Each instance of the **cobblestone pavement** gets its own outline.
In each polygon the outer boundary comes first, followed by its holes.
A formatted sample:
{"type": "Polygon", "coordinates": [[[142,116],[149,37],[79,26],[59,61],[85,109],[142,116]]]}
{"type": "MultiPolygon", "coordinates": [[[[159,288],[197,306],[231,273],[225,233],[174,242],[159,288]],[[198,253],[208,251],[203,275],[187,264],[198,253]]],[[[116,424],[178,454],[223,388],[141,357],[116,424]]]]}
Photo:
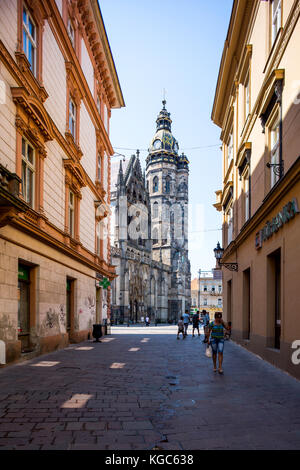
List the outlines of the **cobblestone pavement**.
{"type": "Polygon", "coordinates": [[[212,369],[212,360],[205,357],[204,346],[198,337],[176,340],[176,330],[175,326],[131,327],[112,327],[112,335],[106,336],[100,344],[87,341],[47,355],[0,369],[0,449],[93,449],[146,450],[156,448],[170,450],[219,449],[300,449],[300,382],[268,364],[232,342],[226,342],[224,354],[224,375],[215,374],[212,369]]]}

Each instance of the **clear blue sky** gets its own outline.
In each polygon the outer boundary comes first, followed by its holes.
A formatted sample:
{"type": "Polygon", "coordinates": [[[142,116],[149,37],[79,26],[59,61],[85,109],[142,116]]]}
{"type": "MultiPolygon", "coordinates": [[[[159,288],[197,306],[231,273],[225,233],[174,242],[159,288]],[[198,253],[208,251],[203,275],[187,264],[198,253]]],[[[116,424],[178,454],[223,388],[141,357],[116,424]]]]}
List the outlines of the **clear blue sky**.
{"type": "MultiPolygon", "coordinates": [[[[222,188],[222,169],[220,145],[220,129],[213,124],[210,118],[220,62],[229,22],[232,5],[232,0],[127,0],[99,0],[101,10],[124,97],[126,108],[112,111],[110,134],[113,149],[129,157],[134,151],[118,150],[118,147],[133,149],[147,149],[156,129],[155,121],[162,106],[163,89],[166,89],[167,108],[173,120],[172,131],[180,146],[180,151],[184,151],[190,161],[189,192],[190,206],[189,229],[189,255],[191,262],[192,278],[196,277],[198,269],[209,270],[215,266],[213,249],[221,238],[221,230],[222,216],[212,205],[215,201],[215,191],[222,188]],[[214,146],[215,147],[188,150],[192,147],[214,146]]],[[[141,162],[143,166],[148,152],[141,151],[141,162]]]]}

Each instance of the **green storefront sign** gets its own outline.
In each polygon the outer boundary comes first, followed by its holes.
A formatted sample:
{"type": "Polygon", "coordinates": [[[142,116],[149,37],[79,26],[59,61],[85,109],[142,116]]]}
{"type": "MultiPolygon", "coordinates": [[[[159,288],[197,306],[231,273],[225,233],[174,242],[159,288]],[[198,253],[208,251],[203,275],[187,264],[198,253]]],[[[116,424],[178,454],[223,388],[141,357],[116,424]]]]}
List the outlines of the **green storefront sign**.
{"type": "Polygon", "coordinates": [[[23,265],[19,265],[18,272],[18,279],[20,280],[29,281],[29,267],[23,265]]]}
{"type": "Polygon", "coordinates": [[[110,282],[105,276],[104,278],[100,279],[102,280],[96,279],[96,287],[103,287],[101,288],[106,289],[110,286],[110,282]]]}
{"type": "Polygon", "coordinates": [[[278,214],[265,224],[265,225],[260,231],[256,233],[255,241],[255,245],[256,249],[262,248],[262,243],[267,240],[283,226],[287,223],[293,218],[300,212],[298,206],[297,199],[293,198],[290,202],[288,202],[278,214]]]}

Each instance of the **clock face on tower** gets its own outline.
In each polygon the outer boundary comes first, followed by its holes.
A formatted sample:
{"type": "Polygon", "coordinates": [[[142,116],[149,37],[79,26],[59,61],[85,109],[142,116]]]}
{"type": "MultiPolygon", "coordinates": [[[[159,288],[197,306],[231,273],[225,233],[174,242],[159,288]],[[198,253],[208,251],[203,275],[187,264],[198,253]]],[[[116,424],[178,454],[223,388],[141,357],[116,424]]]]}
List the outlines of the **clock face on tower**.
{"type": "Polygon", "coordinates": [[[153,144],[153,146],[156,150],[160,148],[161,148],[161,141],[158,139],[156,139],[153,144]]]}

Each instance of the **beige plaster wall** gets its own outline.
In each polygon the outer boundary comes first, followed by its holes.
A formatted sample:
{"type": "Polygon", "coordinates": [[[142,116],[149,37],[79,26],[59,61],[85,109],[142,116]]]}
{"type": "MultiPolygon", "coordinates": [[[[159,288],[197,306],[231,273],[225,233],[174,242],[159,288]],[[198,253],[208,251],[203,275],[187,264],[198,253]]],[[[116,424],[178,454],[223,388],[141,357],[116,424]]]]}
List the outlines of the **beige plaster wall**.
{"type": "Polygon", "coordinates": [[[81,191],[82,195],[82,198],[80,202],[80,240],[84,247],[94,253],[95,251],[95,209],[94,204],[95,196],[88,187],[83,187],[81,191]]]}
{"type": "Polygon", "coordinates": [[[66,74],[65,61],[51,30],[48,21],[45,21],[44,35],[43,40],[43,79],[45,88],[49,96],[44,104],[45,108],[55,123],[62,135],[64,135],[66,128],[66,74]]]}
{"type": "MultiPolygon", "coordinates": [[[[16,171],[16,136],[15,119],[16,109],[12,100],[10,86],[16,86],[16,83],[2,63],[0,65],[0,80],[1,92],[0,115],[0,163],[8,168],[9,171],[14,172],[16,171]]],[[[1,25],[0,30],[1,32],[1,25]]]]}
{"type": "Polygon", "coordinates": [[[46,143],[47,156],[44,161],[44,207],[45,213],[50,222],[60,229],[64,231],[65,209],[65,173],[63,165],[63,161],[64,155],[62,150],[58,143],[54,140],[46,143]]]}
{"type": "Polygon", "coordinates": [[[81,159],[81,163],[86,172],[93,182],[95,182],[96,176],[96,158],[97,154],[96,149],[96,138],[95,129],[85,105],[83,101],[81,104],[80,117],[80,145],[83,155],[81,159]]]}
{"type": "Polygon", "coordinates": [[[93,97],[94,95],[94,71],[85,43],[83,39],[81,42],[81,67],[87,81],[90,90],[92,94],[93,97]]]}
{"type": "Polygon", "coordinates": [[[17,35],[17,0],[1,0],[0,9],[0,37],[3,42],[5,46],[13,57],[16,49],[17,35]]]}

